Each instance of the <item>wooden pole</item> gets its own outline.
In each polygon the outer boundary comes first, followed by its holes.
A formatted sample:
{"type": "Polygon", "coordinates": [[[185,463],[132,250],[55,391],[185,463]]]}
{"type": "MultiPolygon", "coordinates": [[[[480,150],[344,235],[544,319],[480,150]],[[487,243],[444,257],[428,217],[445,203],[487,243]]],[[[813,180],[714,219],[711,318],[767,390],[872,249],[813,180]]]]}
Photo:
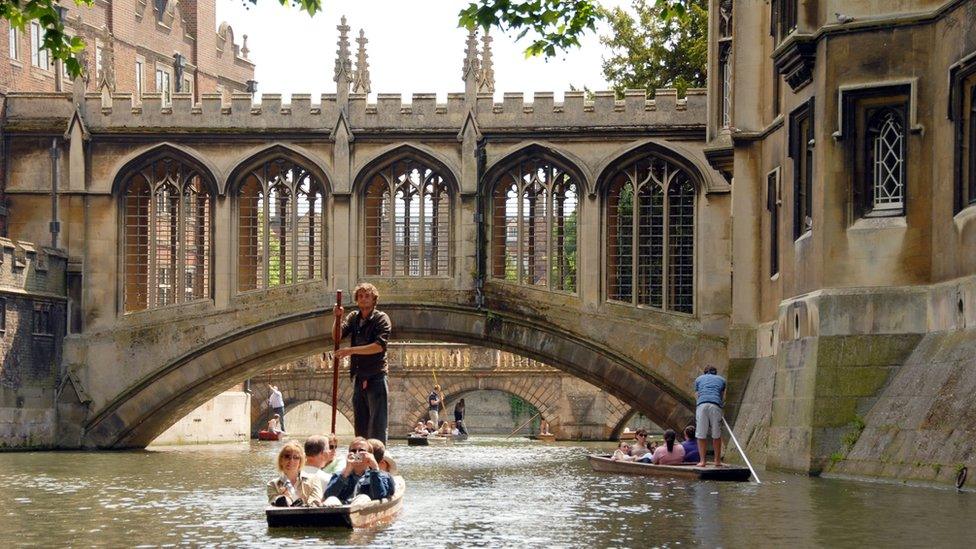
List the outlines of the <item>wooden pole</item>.
{"type": "Polygon", "coordinates": [[[757,484],[762,484],[754,469],[751,463],[739,444],[731,428],[727,422],[724,417],[722,419],[723,423],[730,434],[731,439],[734,444],[742,457],[745,461],[751,473],[757,484]]]}
{"type": "MultiPolygon", "coordinates": [[[[334,344],[332,357],[333,363],[332,405],[331,424],[331,429],[330,433],[335,433],[336,429],[338,398],[339,368],[339,358],[337,355],[340,345],[341,333],[341,321],[338,317],[334,319],[332,334],[334,344]]],[[[336,290],[336,307],[341,307],[342,303],[342,289],[336,290]]]]}
{"type": "Polygon", "coordinates": [[[515,434],[522,428],[529,424],[533,420],[537,417],[541,415],[541,410],[527,421],[520,425],[507,436],[506,439],[511,438],[515,434]]]}

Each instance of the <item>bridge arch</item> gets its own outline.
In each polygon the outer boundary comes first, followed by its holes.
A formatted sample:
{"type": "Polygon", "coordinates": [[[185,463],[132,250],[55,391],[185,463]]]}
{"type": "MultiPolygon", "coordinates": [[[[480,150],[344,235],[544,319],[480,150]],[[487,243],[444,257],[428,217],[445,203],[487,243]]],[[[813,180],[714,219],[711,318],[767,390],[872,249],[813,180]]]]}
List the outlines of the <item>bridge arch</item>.
{"type": "MultiPolygon", "coordinates": [[[[152,372],[122,390],[98,409],[93,410],[84,426],[83,446],[105,448],[144,447],[173,423],[226,388],[275,365],[322,352],[332,344],[326,330],[328,309],[317,308],[254,325],[241,327],[155,367],[152,372]]],[[[580,378],[637,407],[661,426],[685,426],[693,416],[691,399],[674,386],[664,375],[596,342],[528,317],[489,312],[462,305],[426,305],[391,303],[382,308],[391,316],[395,329],[394,336],[399,339],[454,342],[495,348],[539,360],[580,378]]],[[[351,391],[348,381],[342,387],[351,391]]]]}
{"type": "MultiPolygon", "coordinates": [[[[450,388],[452,392],[444,394],[444,404],[440,415],[441,419],[453,421],[453,405],[461,398],[468,394],[479,391],[498,391],[513,395],[520,398],[534,407],[541,412],[540,417],[554,426],[558,426],[558,417],[553,414],[553,410],[558,406],[559,395],[557,391],[547,390],[550,385],[545,378],[534,376],[514,379],[493,377],[469,378],[459,382],[453,380],[450,388]]],[[[417,421],[428,419],[428,405],[425,399],[429,393],[429,385],[423,385],[420,389],[423,393],[423,402],[419,403],[408,417],[408,425],[415,425],[417,421]]]]}
{"type": "MultiPolygon", "coordinates": [[[[329,388],[324,387],[316,388],[304,387],[288,382],[283,382],[276,385],[282,393],[286,414],[294,408],[308,402],[317,401],[333,407],[331,391],[331,384],[329,388]]],[[[267,399],[252,396],[251,415],[251,432],[254,437],[260,429],[265,428],[269,415],[270,408],[267,399]]],[[[348,389],[340,392],[338,400],[337,413],[345,418],[350,424],[354,426],[354,418],[351,400],[352,390],[348,389]]],[[[329,426],[325,426],[320,434],[324,434],[329,426]]]]}

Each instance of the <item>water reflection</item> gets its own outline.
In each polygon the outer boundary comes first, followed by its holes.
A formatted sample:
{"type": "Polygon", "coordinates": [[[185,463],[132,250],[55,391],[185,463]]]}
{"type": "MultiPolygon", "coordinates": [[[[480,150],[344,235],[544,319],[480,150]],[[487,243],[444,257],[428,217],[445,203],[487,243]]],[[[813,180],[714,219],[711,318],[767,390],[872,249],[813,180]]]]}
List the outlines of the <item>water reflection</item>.
{"type": "Polygon", "coordinates": [[[407,447],[394,441],[391,449],[408,483],[404,510],[394,525],[372,532],[269,530],[263,520],[264,484],[271,475],[279,443],[170,448],[120,453],[0,453],[0,483],[7,488],[0,500],[0,514],[9,545],[155,545],[176,544],[249,546],[272,545],[500,546],[608,546],[641,547],[695,544],[707,547],[796,546],[868,546],[922,543],[943,547],[963,545],[976,510],[973,494],[889,485],[836,481],[765,473],[763,486],[598,474],[591,472],[584,458],[593,446],[569,445],[548,446],[534,442],[478,439],[446,447],[407,447]]]}

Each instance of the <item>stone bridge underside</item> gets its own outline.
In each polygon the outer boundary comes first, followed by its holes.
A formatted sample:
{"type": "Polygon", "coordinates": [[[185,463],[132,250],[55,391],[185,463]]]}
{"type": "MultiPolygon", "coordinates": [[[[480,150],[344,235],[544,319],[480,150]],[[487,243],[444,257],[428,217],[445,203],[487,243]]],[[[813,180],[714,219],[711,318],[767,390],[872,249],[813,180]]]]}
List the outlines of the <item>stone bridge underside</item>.
{"type": "MultiPolygon", "coordinates": [[[[474,391],[485,390],[502,391],[519,397],[539,410],[542,418],[550,423],[552,431],[561,439],[605,440],[612,437],[621,424],[633,415],[634,409],[622,401],[572,376],[537,361],[499,351],[463,345],[445,344],[398,343],[390,345],[390,416],[390,437],[404,436],[419,419],[427,420],[427,399],[435,378],[444,389],[447,413],[442,418],[451,419],[451,411],[457,400],[474,391]]],[[[318,401],[331,405],[332,363],[317,355],[267,370],[251,379],[252,397],[251,402],[252,435],[263,428],[269,416],[267,384],[275,384],[283,393],[286,411],[307,401],[318,401]]],[[[352,387],[348,380],[348,367],[344,362],[340,368],[339,412],[352,422],[352,387]]],[[[329,425],[323,425],[320,430],[327,431],[329,425]]]]}

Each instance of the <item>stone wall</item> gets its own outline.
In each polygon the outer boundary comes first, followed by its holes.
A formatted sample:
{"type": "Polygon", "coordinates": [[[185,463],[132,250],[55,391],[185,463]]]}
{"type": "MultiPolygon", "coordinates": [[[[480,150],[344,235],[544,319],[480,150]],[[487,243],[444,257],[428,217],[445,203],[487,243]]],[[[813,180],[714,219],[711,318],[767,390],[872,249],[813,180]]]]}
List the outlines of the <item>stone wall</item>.
{"type": "Polygon", "coordinates": [[[65,280],[66,257],[58,250],[0,238],[0,346],[0,448],[45,448],[55,445],[56,423],[55,400],[61,378],[59,372],[66,317],[65,280]]]}
{"type": "Polygon", "coordinates": [[[250,421],[251,395],[241,391],[226,391],[196,409],[168,429],[153,441],[152,445],[170,445],[239,442],[248,441],[250,434],[250,421]]]}

